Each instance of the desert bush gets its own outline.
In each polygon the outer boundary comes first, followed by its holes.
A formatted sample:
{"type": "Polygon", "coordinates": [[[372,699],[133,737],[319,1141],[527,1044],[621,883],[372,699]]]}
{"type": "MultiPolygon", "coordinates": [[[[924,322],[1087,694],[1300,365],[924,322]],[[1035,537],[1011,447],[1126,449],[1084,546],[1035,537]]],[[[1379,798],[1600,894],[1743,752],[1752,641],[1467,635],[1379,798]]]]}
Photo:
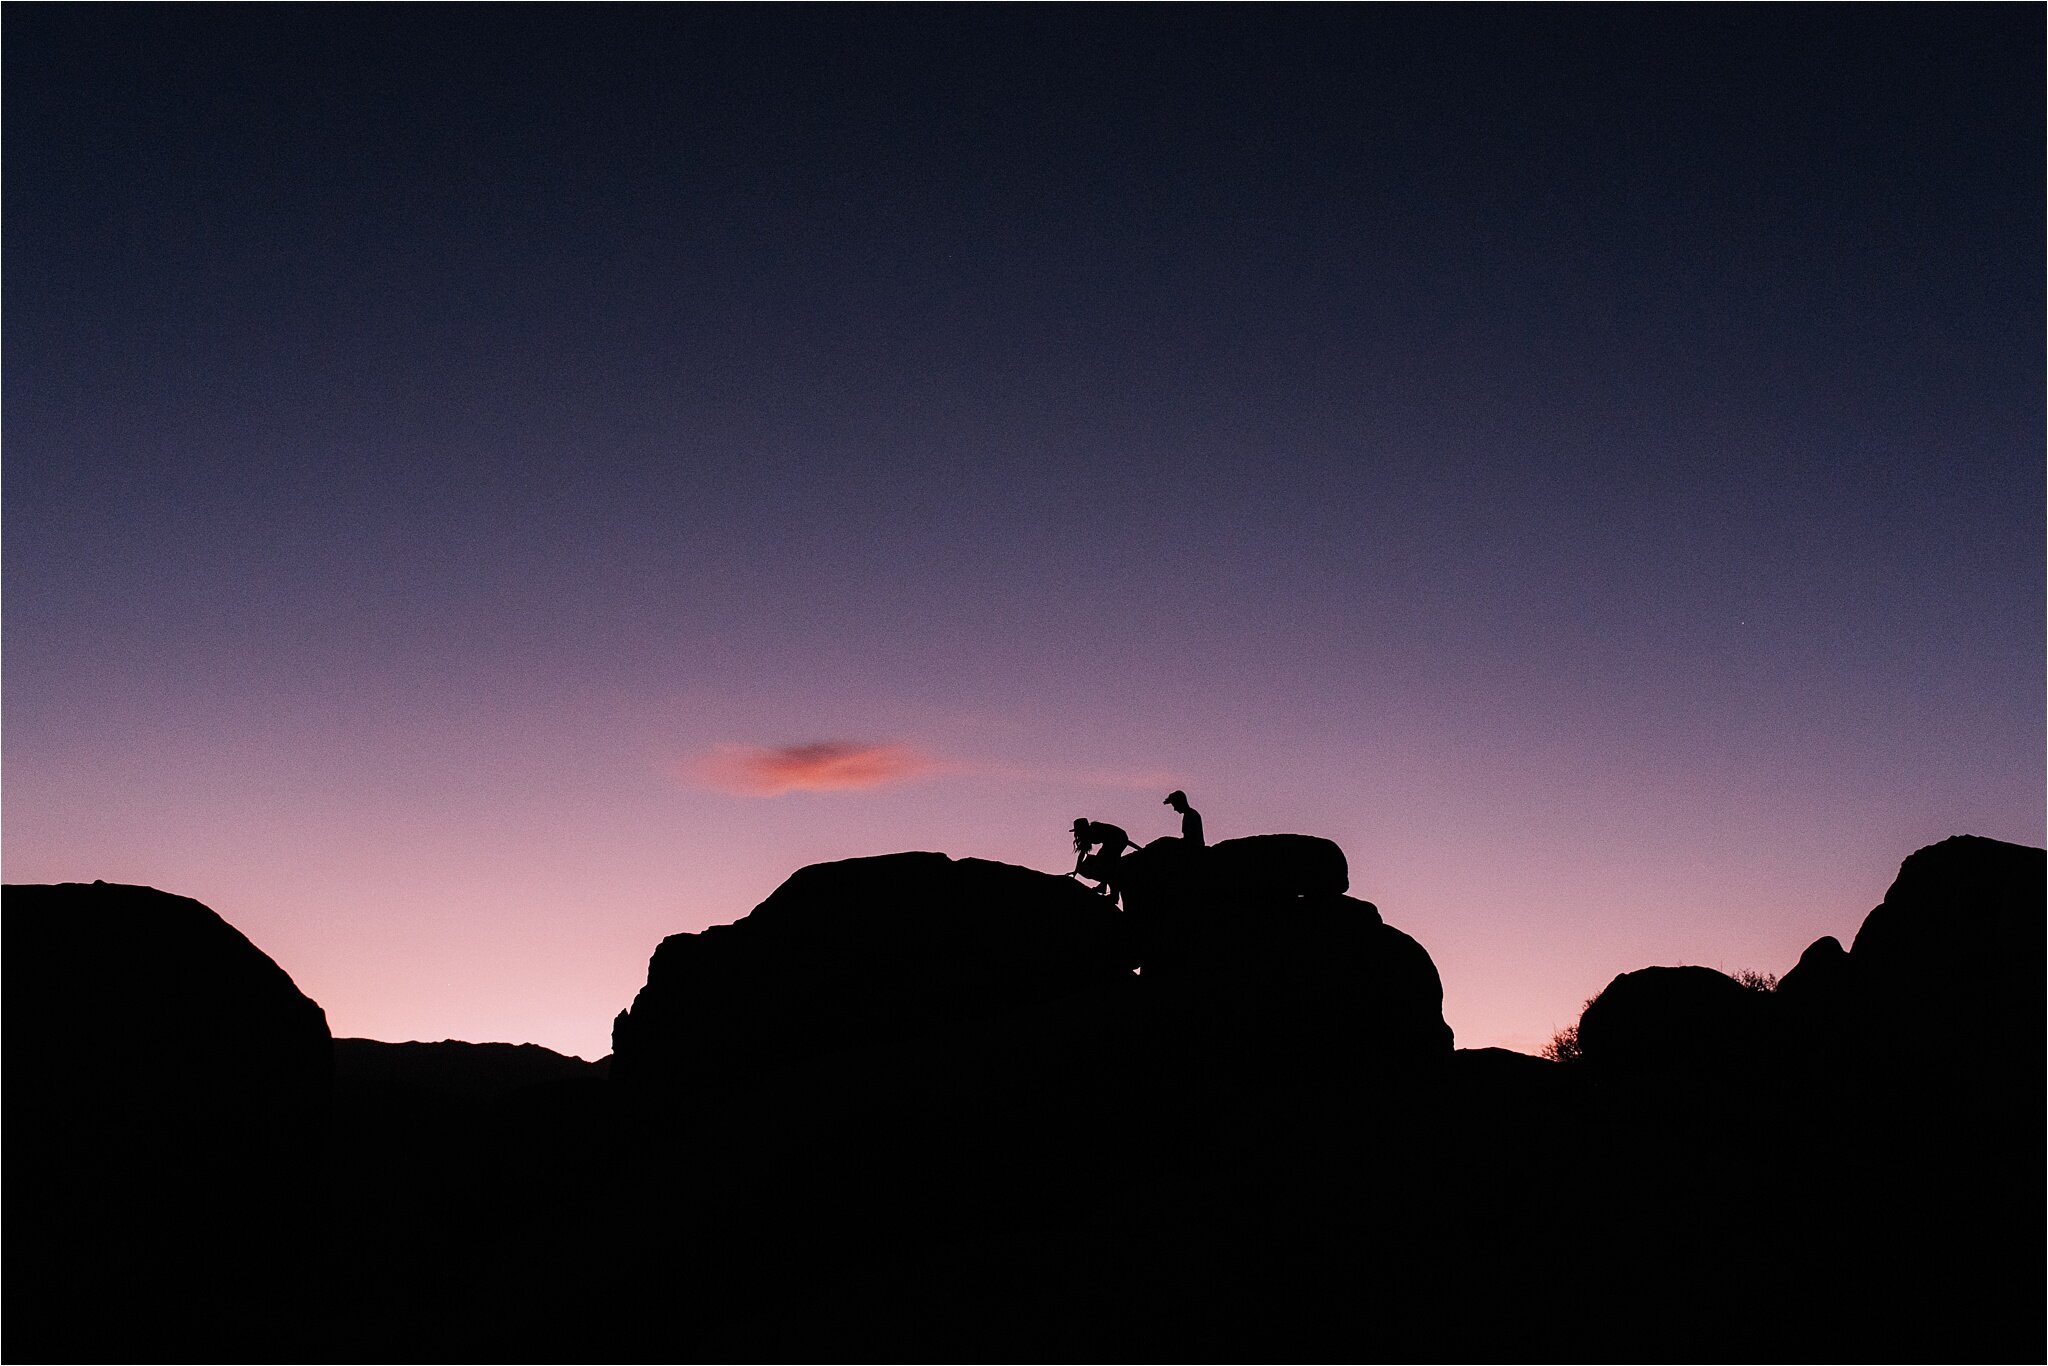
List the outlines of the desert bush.
{"type": "Polygon", "coordinates": [[[1549,1060],[1560,1063],[1577,1063],[1583,1058],[1578,1039],[1578,1026],[1574,1023],[1559,1030],[1541,1050],[1541,1056],[1549,1060]]]}
{"type": "Polygon", "coordinates": [[[1774,991],[1780,979],[1776,973],[1764,973],[1749,969],[1743,969],[1730,974],[1734,981],[1749,989],[1761,993],[1767,993],[1774,991]]]}
{"type": "MultiPolygon", "coordinates": [[[[1562,1063],[1576,1063],[1583,1060],[1578,1034],[1578,1022],[1574,1021],[1557,1032],[1541,1051],[1541,1056],[1552,1061],[1562,1063]]],[[[1582,1004],[1582,1012],[1593,1003],[1593,998],[1589,998],[1582,1004]]]]}

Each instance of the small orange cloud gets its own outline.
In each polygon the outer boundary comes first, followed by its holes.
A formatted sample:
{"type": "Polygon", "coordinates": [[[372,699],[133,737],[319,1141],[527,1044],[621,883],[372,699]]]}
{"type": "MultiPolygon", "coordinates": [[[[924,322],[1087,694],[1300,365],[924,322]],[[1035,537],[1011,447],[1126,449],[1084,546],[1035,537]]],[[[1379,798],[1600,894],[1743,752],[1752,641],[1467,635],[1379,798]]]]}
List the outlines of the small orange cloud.
{"type": "Polygon", "coordinates": [[[773,796],[793,791],[837,791],[869,789],[906,781],[940,771],[944,766],[906,745],[832,741],[774,747],[723,745],[689,765],[689,776],[702,785],[738,795],[773,796]]]}

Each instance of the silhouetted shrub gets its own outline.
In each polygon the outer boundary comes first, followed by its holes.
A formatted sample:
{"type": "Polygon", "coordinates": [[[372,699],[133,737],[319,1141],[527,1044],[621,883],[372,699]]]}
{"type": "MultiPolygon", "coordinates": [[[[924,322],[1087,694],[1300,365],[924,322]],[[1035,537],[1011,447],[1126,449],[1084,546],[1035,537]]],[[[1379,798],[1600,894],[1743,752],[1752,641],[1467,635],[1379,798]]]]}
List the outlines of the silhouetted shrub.
{"type": "Polygon", "coordinates": [[[1543,1048],[1541,1054],[1544,1058],[1561,1063],[1575,1063],[1583,1059],[1579,1044],[1577,1024],[1571,1024],[1558,1031],[1543,1048]]]}
{"type": "Polygon", "coordinates": [[[1753,991],[1761,993],[1769,993],[1775,990],[1780,979],[1776,973],[1763,973],[1748,969],[1744,969],[1728,974],[1739,984],[1753,991]]]}
{"type": "MultiPolygon", "coordinates": [[[[1554,1062],[1563,1063],[1576,1063],[1583,1060],[1583,1053],[1580,1046],[1578,1025],[1577,1021],[1559,1030],[1541,1050],[1541,1056],[1554,1062]]],[[[1593,1003],[1593,997],[1582,1004],[1582,1011],[1593,1003]]]]}

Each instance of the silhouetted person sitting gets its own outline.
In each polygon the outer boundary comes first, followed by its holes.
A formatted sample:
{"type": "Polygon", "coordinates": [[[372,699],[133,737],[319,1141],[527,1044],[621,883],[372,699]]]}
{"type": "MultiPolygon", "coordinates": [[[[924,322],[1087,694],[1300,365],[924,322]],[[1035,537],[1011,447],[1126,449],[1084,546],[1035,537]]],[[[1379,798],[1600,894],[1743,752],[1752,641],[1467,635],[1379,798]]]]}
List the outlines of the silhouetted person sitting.
{"type": "Polygon", "coordinates": [[[1184,791],[1176,790],[1165,797],[1163,803],[1171,806],[1182,815],[1182,837],[1188,847],[1204,847],[1205,839],[1201,814],[1190,806],[1184,791]]]}
{"type": "Polygon", "coordinates": [[[1083,816],[1075,820],[1072,829],[1077,860],[1073,875],[1093,879],[1099,882],[1101,894],[1114,898],[1117,894],[1115,879],[1118,861],[1131,843],[1124,829],[1105,822],[1094,822],[1083,816]],[[1090,850],[1099,845],[1101,851],[1091,854],[1090,850]]]}

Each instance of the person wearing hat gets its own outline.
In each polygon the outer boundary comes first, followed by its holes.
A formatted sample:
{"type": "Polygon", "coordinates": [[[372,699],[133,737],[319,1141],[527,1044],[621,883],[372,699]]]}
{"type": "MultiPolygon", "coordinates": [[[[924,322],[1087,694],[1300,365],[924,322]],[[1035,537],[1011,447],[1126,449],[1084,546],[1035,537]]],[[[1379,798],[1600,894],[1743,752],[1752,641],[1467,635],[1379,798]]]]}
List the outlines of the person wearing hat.
{"type": "Polygon", "coordinates": [[[1114,898],[1117,894],[1114,875],[1117,863],[1124,851],[1133,845],[1126,832],[1120,827],[1082,817],[1075,820],[1072,827],[1074,848],[1077,855],[1076,867],[1070,876],[1088,877],[1099,882],[1101,894],[1114,898]],[[1091,855],[1090,850],[1099,844],[1100,852],[1091,855]]]}
{"type": "Polygon", "coordinates": [[[1205,843],[1202,819],[1198,811],[1191,807],[1184,791],[1176,790],[1163,799],[1163,803],[1171,806],[1182,815],[1182,837],[1188,847],[1196,848],[1203,847],[1205,843]]]}

